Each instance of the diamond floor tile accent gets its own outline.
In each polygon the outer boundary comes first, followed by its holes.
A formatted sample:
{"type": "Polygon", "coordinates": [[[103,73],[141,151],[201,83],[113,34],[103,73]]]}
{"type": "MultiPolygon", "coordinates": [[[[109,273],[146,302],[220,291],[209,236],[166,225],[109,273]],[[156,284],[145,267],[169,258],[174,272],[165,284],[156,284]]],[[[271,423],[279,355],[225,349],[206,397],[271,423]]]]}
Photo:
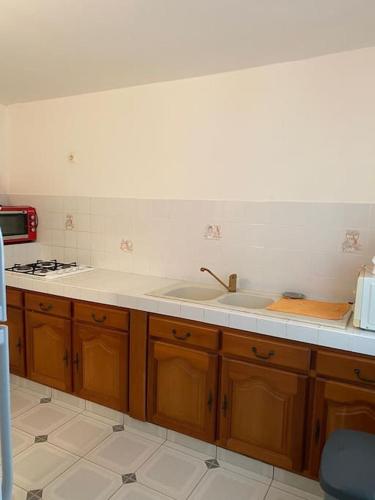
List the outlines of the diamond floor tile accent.
{"type": "Polygon", "coordinates": [[[186,455],[172,448],[162,446],[137,472],[138,481],[143,484],[168,496],[170,496],[179,500],[186,499],[198,482],[207,471],[206,465],[203,461],[192,456],[186,455]]]}
{"type": "Polygon", "coordinates": [[[219,462],[215,459],[208,459],[210,460],[206,460],[205,463],[208,469],[214,469],[220,467],[220,466],[219,462]]]}
{"type": "Polygon", "coordinates": [[[13,426],[35,436],[48,435],[54,430],[69,420],[76,416],[76,413],[67,409],[56,405],[52,403],[40,404],[13,420],[13,426]]]}
{"type": "Polygon", "coordinates": [[[15,457],[14,462],[14,481],[16,485],[28,491],[37,489],[41,489],[75,463],[79,458],[48,443],[42,443],[40,444],[35,444],[15,457]]]}
{"type": "Polygon", "coordinates": [[[128,474],[124,474],[122,477],[122,481],[124,484],[133,483],[137,481],[136,474],[134,473],[130,473],[128,474]]]}
{"type": "Polygon", "coordinates": [[[11,407],[12,417],[15,418],[36,406],[40,403],[40,396],[36,394],[18,388],[12,390],[11,395],[11,407]]]}
{"type": "Polygon", "coordinates": [[[44,404],[49,403],[51,402],[51,398],[47,397],[42,398],[40,400],[40,404],[44,404]]]}
{"type": "Polygon", "coordinates": [[[48,440],[48,436],[46,435],[42,435],[40,436],[36,436],[35,439],[35,443],[42,443],[47,441],[48,440]]]}
{"type": "Polygon", "coordinates": [[[122,483],[121,476],[85,460],[81,460],[45,488],[43,492],[43,500],[107,500],[121,487],[122,483]]]}
{"type": "Polygon", "coordinates": [[[112,430],[113,428],[113,432],[119,432],[124,431],[124,425],[117,424],[119,425],[113,425],[112,430]]]}
{"type": "Polygon", "coordinates": [[[32,490],[28,492],[27,491],[27,495],[26,500],[38,500],[42,499],[42,496],[43,490],[32,490]]]}
{"type": "Polygon", "coordinates": [[[99,420],[94,419],[81,414],[79,414],[49,435],[49,442],[66,450],[78,455],[83,456],[85,455],[98,445],[107,437],[112,434],[112,427],[109,425],[99,420]]]}
{"type": "Polygon", "coordinates": [[[138,483],[129,483],[131,484],[126,484],[109,500],[172,500],[171,498],[164,495],[145,486],[138,483]]]}
{"type": "Polygon", "coordinates": [[[209,470],[188,500],[226,500],[230,499],[243,500],[263,500],[269,487],[265,484],[220,468],[209,470]]]}
{"type": "Polygon", "coordinates": [[[127,474],[137,470],[161,445],[161,441],[148,439],[141,435],[128,431],[114,433],[90,453],[87,455],[87,459],[97,464],[121,474],[127,474]]]}

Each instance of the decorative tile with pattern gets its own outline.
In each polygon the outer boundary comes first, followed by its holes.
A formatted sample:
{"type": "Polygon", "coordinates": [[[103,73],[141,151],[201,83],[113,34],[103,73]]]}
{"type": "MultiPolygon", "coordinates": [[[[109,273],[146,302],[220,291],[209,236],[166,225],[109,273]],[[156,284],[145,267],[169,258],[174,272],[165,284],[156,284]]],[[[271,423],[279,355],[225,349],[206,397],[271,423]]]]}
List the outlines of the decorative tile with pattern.
{"type": "Polygon", "coordinates": [[[136,474],[134,473],[130,473],[122,475],[122,478],[123,484],[133,483],[137,481],[136,474]]]}
{"type": "Polygon", "coordinates": [[[210,460],[206,460],[205,463],[208,469],[210,469],[219,468],[220,466],[219,462],[215,459],[208,459],[210,460]]]}
{"type": "Polygon", "coordinates": [[[43,490],[39,489],[41,490],[32,490],[27,492],[27,495],[26,500],[38,500],[42,499],[42,496],[43,490]]]}
{"type": "Polygon", "coordinates": [[[119,432],[124,431],[124,425],[117,424],[119,425],[114,425],[112,428],[114,433],[115,432],[119,432]]]}
{"type": "Polygon", "coordinates": [[[48,439],[48,435],[39,435],[41,436],[36,436],[35,439],[35,443],[42,443],[47,441],[48,439]]]}

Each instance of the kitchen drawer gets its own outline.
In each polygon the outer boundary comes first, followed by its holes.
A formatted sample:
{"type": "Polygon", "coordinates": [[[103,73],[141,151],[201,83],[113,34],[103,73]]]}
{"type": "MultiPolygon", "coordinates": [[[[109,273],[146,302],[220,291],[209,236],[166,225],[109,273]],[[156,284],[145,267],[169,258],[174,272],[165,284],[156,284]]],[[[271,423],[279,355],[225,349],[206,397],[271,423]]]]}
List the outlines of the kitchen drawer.
{"type": "Polygon", "coordinates": [[[11,288],[7,288],[6,293],[7,305],[22,308],[23,306],[23,292],[19,290],[11,288]]]}
{"type": "Polygon", "coordinates": [[[112,328],[120,330],[127,331],[129,327],[129,313],[127,310],[94,304],[88,303],[74,302],[74,320],[83,322],[98,326],[102,326],[108,328],[112,328]]]}
{"type": "Polygon", "coordinates": [[[309,348],[271,340],[264,340],[249,334],[240,334],[224,331],[223,336],[223,343],[222,350],[223,354],[237,356],[251,360],[293,369],[300,371],[307,372],[310,367],[310,350],[309,348]]]}
{"type": "Polygon", "coordinates": [[[348,381],[367,383],[375,386],[375,360],[369,359],[354,355],[339,354],[337,353],[326,351],[318,351],[317,356],[316,370],[318,375],[332,378],[336,378],[348,381]]]}
{"type": "Polygon", "coordinates": [[[180,321],[175,319],[170,319],[162,317],[152,316],[151,315],[149,323],[149,332],[151,336],[180,342],[181,344],[192,345],[199,347],[210,349],[217,350],[219,346],[219,333],[218,328],[201,326],[184,321],[180,321]]]}
{"type": "Polygon", "coordinates": [[[25,297],[26,309],[41,312],[61,317],[70,318],[71,316],[71,303],[69,300],[49,295],[40,294],[34,293],[26,293],[25,297]]]}

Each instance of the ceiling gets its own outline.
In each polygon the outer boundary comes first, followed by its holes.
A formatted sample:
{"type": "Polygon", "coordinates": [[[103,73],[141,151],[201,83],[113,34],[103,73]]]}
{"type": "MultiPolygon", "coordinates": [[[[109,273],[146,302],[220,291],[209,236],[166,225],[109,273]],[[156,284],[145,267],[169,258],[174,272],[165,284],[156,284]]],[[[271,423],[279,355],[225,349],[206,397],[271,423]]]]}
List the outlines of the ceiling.
{"type": "Polygon", "coordinates": [[[160,81],[177,79],[311,57],[329,53],[355,49],[375,45],[375,0],[0,0],[0,103],[4,104],[84,93],[160,81]]]}

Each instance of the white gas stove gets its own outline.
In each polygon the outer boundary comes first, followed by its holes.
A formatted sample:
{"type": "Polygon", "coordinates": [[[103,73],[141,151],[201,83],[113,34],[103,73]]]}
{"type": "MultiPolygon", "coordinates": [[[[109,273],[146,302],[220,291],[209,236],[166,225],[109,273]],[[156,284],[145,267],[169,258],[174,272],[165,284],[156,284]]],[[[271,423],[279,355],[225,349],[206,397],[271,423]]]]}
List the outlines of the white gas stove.
{"type": "Polygon", "coordinates": [[[51,279],[73,275],[78,273],[90,271],[94,269],[93,267],[85,265],[80,265],[75,262],[67,263],[61,263],[56,260],[50,260],[46,261],[42,260],[36,260],[38,261],[28,264],[16,264],[12,267],[6,268],[6,272],[12,272],[36,278],[51,279]]]}

